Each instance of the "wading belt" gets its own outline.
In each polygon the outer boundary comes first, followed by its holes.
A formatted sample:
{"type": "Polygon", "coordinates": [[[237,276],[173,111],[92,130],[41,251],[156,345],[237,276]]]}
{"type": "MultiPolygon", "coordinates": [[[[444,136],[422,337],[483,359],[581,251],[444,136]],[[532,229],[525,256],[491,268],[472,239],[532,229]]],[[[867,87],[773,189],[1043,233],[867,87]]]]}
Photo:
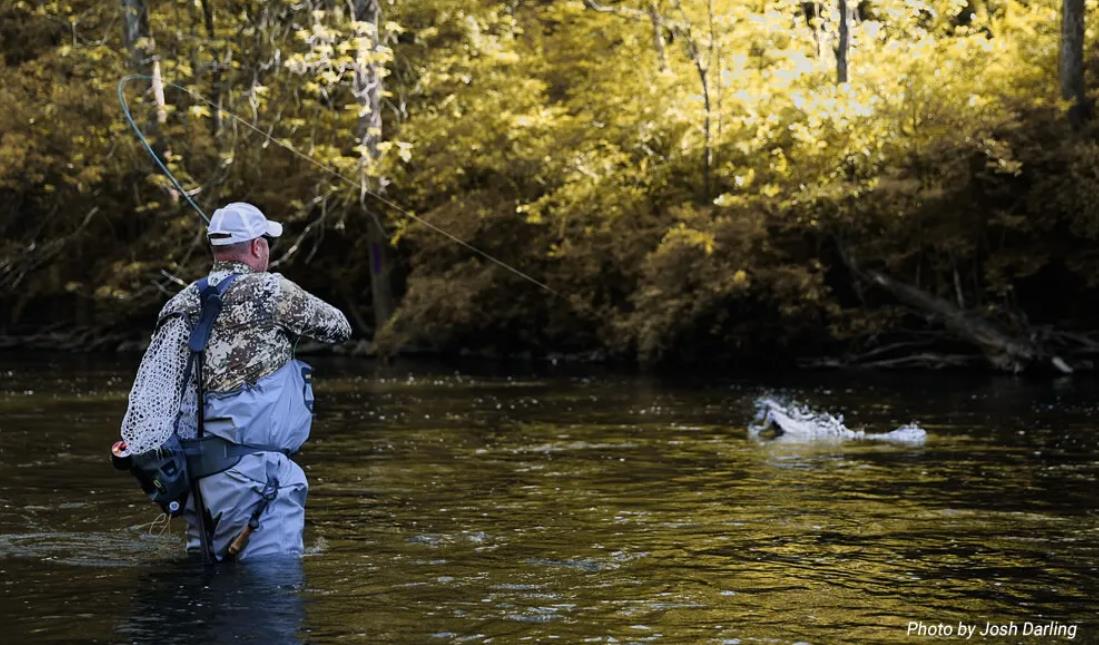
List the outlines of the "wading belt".
{"type": "Polygon", "coordinates": [[[180,441],[187,463],[189,477],[193,480],[198,480],[224,471],[236,465],[246,455],[264,452],[274,452],[283,454],[288,457],[292,456],[291,451],[271,445],[253,444],[236,444],[215,435],[210,435],[194,439],[184,439],[180,441]]]}

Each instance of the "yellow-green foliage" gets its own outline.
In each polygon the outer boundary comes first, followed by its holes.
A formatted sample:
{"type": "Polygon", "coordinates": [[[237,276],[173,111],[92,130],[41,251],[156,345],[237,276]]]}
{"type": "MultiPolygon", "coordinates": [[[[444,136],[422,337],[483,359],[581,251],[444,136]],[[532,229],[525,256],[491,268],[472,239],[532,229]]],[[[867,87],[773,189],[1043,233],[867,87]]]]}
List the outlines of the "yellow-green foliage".
{"type": "MultiPolygon", "coordinates": [[[[836,83],[837,5],[786,0],[676,0],[536,3],[442,0],[382,2],[381,50],[370,49],[371,25],[353,22],[345,2],[212,2],[216,36],[207,35],[199,2],[151,2],[151,46],[167,79],[211,99],[218,83],[222,105],[328,166],[546,283],[566,297],[552,297],[372,199],[336,178],[226,118],[214,133],[215,108],[170,89],[168,121],[157,127],[151,98],[135,84],[128,94],[176,173],[208,208],[230,199],[250,199],[290,225],[284,269],[348,307],[368,309],[370,269],[364,234],[370,211],[385,218],[399,262],[403,303],[380,341],[385,345],[604,348],[625,356],[717,358],[817,348],[910,324],[882,296],[857,289],[839,257],[840,249],[901,279],[989,314],[1081,297],[1098,284],[1099,257],[1090,250],[1099,234],[1099,147],[1093,126],[1071,129],[1057,94],[1059,1],[872,0],[855,4],[846,84],[836,83]],[[360,146],[362,104],[353,93],[355,69],[384,67],[383,127],[376,159],[360,146]],[[657,47],[650,8],[661,18],[657,47]]],[[[206,261],[197,222],[125,131],[113,98],[114,82],[129,69],[120,29],[121,2],[9,2],[0,12],[0,206],[3,210],[0,285],[16,307],[7,324],[38,319],[24,313],[26,302],[97,303],[104,320],[154,310],[172,274],[191,279],[206,261]],[[61,241],[42,265],[28,266],[25,248],[61,241]]]]}

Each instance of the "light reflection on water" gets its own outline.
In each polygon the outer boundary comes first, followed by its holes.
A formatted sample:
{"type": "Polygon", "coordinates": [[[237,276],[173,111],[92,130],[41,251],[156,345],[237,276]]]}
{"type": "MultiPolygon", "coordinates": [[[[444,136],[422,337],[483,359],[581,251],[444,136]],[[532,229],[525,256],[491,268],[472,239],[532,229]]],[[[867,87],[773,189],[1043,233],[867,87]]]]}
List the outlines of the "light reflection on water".
{"type": "Polygon", "coordinates": [[[967,377],[803,375],[765,384],[747,380],[566,373],[525,367],[503,376],[484,370],[407,365],[384,369],[329,360],[318,361],[319,418],[301,461],[311,478],[306,557],[299,567],[225,567],[211,573],[180,556],[180,527],[149,526],[154,514],[131,481],[108,468],[104,451],[116,434],[131,364],[40,359],[0,361],[0,505],[0,603],[16,643],[51,640],[325,642],[336,640],[426,642],[561,640],[568,642],[882,642],[903,640],[906,622],[1057,620],[1080,625],[1079,642],[1099,639],[1095,597],[1099,597],[1099,449],[1093,381],[1032,382],[967,377]],[[755,396],[774,391],[846,416],[849,426],[881,432],[915,419],[930,432],[925,447],[862,444],[789,445],[750,443],[745,432],[755,396]]]}

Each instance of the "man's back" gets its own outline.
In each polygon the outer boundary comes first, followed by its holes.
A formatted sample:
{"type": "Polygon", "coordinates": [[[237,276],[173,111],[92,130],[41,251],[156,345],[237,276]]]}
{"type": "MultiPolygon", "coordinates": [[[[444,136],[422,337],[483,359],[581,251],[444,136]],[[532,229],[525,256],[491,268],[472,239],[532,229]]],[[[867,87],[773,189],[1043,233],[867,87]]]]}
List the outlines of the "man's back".
{"type": "MultiPolygon", "coordinates": [[[[216,322],[205,354],[204,375],[204,390],[211,392],[229,392],[254,383],[278,370],[292,358],[293,346],[298,336],[306,336],[324,342],[342,342],[351,336],[350,326],[341,312],[277,273],[257,272],[240,262],[216,262],[209,275],[211,281],[219,281],[231,274],[240,274],[223,298],[223,308],[216,322]]],[[[190,327],[198,319],[200,308],[197,283],[192,283],[169,301],[160,312],[158,326],[176,316],[185,317],[190,327]]]]}

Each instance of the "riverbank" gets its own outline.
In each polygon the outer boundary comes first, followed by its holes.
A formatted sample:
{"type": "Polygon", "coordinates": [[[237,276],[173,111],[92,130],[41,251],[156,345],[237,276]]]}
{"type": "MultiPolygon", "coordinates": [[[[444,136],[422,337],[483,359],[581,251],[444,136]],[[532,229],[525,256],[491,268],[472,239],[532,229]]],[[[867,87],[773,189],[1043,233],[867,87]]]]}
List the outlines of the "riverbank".
{"type": "MultiPolygon", "coordinates": [[[[379,352],[370,340],[359,338],[335,346],[304,339],[294,348],[297,354],[305,356],[337,356],[388,361],[398,358],[415,358],[559,364],[584,364],[631,368],[642,366],[663,366],[683,370],[702,368],[711,371],[752,369],[771,372],[856,370],[861,371],[928,371],[957,370],[973,372],[1002,373],[990,366],[985,356],[966,350],[965,346],[935,338],[885,342],[870,348],[839,350],[827,355],[746,355],[737,360],[701,361],[679,360],[667,355],[662,360],[645,362],[597,348],[584,351],[556,351],[544,348],[507,351],[490,348],[435,348],[409,345],[394,353],[379,352]]],[[[141,354],[148,345],[150,332],[133,329],[121,330],[103,327],[82,327],[66,328],[55,326],[37,333],[17,335],[0,334],[0,352],[43,351],[47,352],[141,354]]],[[[1095,372],[1095,362],[1086,356],[1074,359],[1069,372],[1095,372]]],[[[1063,375],[1065,371],[1049,366],[1045,369],[1030,370],[1038,374],[1063,375]]]]}

